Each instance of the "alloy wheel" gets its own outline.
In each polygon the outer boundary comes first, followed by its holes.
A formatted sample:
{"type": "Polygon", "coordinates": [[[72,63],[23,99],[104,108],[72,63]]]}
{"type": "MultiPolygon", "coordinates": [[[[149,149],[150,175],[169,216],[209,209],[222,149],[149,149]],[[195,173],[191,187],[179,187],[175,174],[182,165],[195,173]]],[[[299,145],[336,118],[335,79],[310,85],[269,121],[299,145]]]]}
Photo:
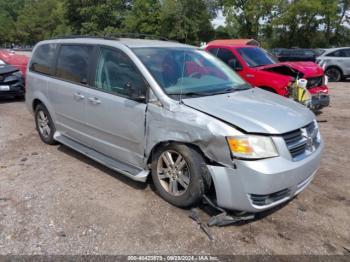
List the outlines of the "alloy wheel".
{"type": "Polygon", "coordinates": [[[157,175],[159,179],[161,185],[165,191],[174,196],[179,196],[184,194],[188,189],[190,182],[191,177],[188,165],[186,161],[182,155],[175,151],[171,150],[167,150],[161,154],[158,160],[157,165],[157,175]]]}
{"type": "Polygon", "coordinates": [[[45,138],[47,138],[50,136],[51,132],[51,130],[48,116],[46,114],[43,110],[39,110],[41,111],[38,111],[37,116],[38,126],[40,134],[45,138]]]}

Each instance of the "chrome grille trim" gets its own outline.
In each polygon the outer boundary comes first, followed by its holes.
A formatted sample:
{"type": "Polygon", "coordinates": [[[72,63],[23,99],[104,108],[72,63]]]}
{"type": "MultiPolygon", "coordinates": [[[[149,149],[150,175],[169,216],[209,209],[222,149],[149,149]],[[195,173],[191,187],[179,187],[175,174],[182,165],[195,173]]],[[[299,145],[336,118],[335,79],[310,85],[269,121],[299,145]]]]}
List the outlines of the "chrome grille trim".
{"type": "Polygon", "coordinates": [[[285,142],[293,160],[297,161],[302,159],[314,152],[319,145],[319,141],[317,140],[318,130],[316,126],[314,121],[302,128],[283,134],[282,136],[285,142]]]}

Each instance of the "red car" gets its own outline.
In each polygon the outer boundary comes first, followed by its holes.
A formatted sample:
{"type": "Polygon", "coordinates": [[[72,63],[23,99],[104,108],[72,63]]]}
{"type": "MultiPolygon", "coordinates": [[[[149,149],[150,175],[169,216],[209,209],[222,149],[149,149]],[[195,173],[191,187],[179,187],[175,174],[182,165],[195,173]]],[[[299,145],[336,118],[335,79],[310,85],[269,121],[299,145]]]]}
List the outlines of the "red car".
{"type": "Polygon", "coordinates": [[[23,77],[25,78],[26,72],[27,67],[29,59],[28,57],[24,55],[16,54],[15,52],[4,49],[0,49],[0,60],[4,61],[6,63],[15,67],[22,72],[23,77]]]}
{"type": "Polygon", "coordinates": [[[257,46],[238,44],[233,44],[228,40],[216,40],[208,44],[205,49],[222,60],[238,73],[244,79],[253,86],[262,88],[286,97],[289,97],[289,87],[298,79],[303,78],[307,80],[307,88],[312,96],[312,103],[315,108],[320,109],[329,105],[329,100],[327,82],[323,69],[313,62],[284,62],[280,63],[275,57],[263,49],[257,46]]]}

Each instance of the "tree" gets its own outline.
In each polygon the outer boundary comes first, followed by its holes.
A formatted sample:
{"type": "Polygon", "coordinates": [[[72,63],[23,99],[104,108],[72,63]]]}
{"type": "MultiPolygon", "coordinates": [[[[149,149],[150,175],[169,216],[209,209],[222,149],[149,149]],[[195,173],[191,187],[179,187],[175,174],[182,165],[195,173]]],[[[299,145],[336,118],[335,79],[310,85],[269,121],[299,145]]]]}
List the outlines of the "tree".
{"type": "Polygon", "coordinates": [[[25,0],[14,0],[10,1],[6,0],[0,0],[0,25],[1,23],[0,30],[0,45],[7,43],[17,42],[16,41],[16,24],[19,11],[22,9],[24,4],[25,0]]]}
{"type": "Polygon", "coordinates": [[[350,16],[350,0],[246,0],[223,0],[223,7],[226,17],[227,27],[238,28],[238,37],[243,38],[254,38],[258,40],[268,47],[291,47],[295,46],[302,47],[329,47],[327,46],[346,44],[349,40],[349,28],[350,16]]]}
{"type": "Polygon", "coordinates": [[[211,24],[211,21],[213,17],[209,10],[208,1],[202,0],[193,0],[189,1],[185,0],[163,0],[161,15],[161,31],[162,35],[166,36],[170,39],[176,40],[185,43],[198,44],[203,41],[208,41],[214,34],[214,30],[211,24]]]}
{"type": "Polygon", "coordinates": [[[344,30],[350,3],[350,0],[336,0],[332,1],[326,0],[297,0],[299,1],[285,2],[284,5],[282,15],[273,22],[275,29],[275,42],[273,45],[287,46],[312,47],[327,47],[331,45],[338,45],[345,39],[338,32],[344,30]]]}
{"type": "Polygon", "coordinates": [[[224,0],[223,4],[224,8],[224,13],[227,18],[227,22],[228,26],[238,26],[238,32],[241,38],[251,38],[258,39],[260,35],[261,24],[270,22],[271,18],[276,15],[277,9],[282,0],[224,0]]]}
{"type": "Polygon", "coordinates": [[[70,28],[67,24],[67,22],[64,18],[64,8],[62,2],[57,0],[52,0],[38,1],[32,0],[26,2],[24,7],[19,12],[16,24],[16,34],[17,40],[24,44],[34,44],[39,41],[61,34],[70,33],[70,28]]]}
{"type": "Polygon", "coordinates": [[[72,28],[74,34],[82,34],[103,35],[107,33],[119,32],[123,30],[122,25],[125,17],[125,13],[130,9],[131,4],[131,0],[65,0],[65,7],[66,11],[65,16],[72,28]]]}
{"type": "Polygon", "coordinates": [[[131,33],[139,33],[146,34],[159,35],[161,31],[161,5],[160,1],[156,0],[133,0],[130,11],[128,11],[123,23],[124,31],[131,33]]]}

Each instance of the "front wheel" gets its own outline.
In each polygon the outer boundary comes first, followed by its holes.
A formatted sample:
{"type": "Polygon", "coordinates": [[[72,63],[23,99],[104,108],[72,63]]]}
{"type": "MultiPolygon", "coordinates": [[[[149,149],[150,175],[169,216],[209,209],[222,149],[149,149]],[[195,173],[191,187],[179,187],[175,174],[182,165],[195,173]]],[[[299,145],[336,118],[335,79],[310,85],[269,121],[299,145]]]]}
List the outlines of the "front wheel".
{"type": "Polygon", "coordinates": [[[170,144],[155,152],[152,158],[152,177],[156,188],[160,196],[173,205],[180,207],[190,207],[200,202],[206,189],[208,188],[210,179],[208,170],[202,156],[194,149],[185,145],[179,144],[170,144]]]}
{"type": "Polygon", "coordinates": [[[54,139],[55,127],[51,117],[48,111],[44,105],[43,104],[39,104],[35,109],[35,118],[36,128],[38,132],[41,139],[44,143],[52,145],[57,143],[54,139]]]}

